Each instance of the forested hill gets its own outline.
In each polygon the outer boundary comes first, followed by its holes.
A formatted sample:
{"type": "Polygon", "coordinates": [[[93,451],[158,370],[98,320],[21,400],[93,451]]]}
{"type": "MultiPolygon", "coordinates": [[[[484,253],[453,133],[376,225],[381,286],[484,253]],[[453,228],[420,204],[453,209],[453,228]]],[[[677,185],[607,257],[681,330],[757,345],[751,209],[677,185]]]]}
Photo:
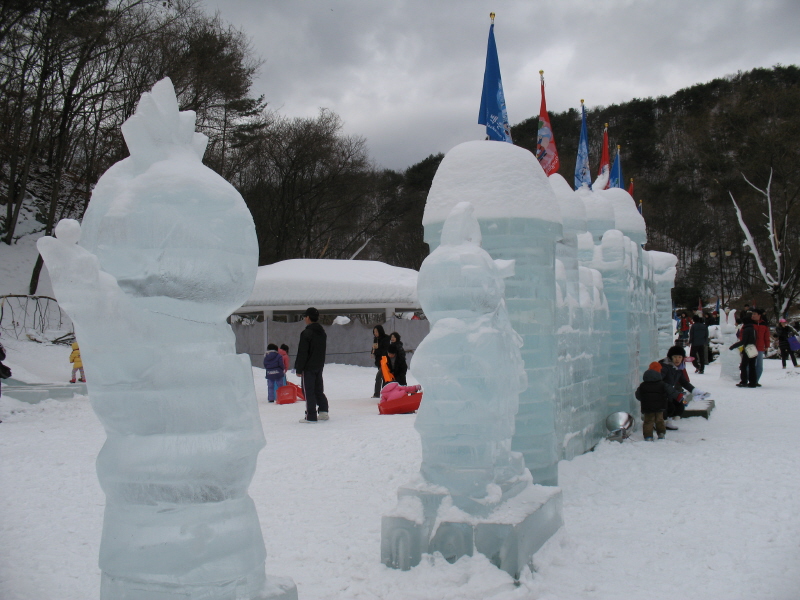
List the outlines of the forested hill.
{"type": "MultiPolygon", "coordinates": [[[[757,69],[686,88],[668,97],[634,99],[625,103],[587,109],[591,170],[596,176],[601,152],[603,124],[608,123],[610,156],[613,163],[617,144],[621,146],[622,168],[626,186],[633,177],[636,200],[642,199],[649,240],[647,248],[675,253],[680,259],[678,300],[696,306],[698,295],[715,295],[724,287],[725,296],[744,294],[749,298],[764,287],[754,279],[754,264],[742,248],[743,238],[729,193],[735,196],[754,235],[764,238],[766,201],[742,179],[744,174],[757,187],[765,189],[772,169],[772,193],[777,233],[787,244],[784,254],[798,262],[800,233],[800,173],[800,67],[779,65],[771,69],[757,69]],[[726,250],[733,253],[720,261],[726,250]]],[[[581,124],[579,109],[549,114],[561,162],[560,173],[572,183],[581,124]]],[[[535,153],[538,127],[538,114],[512,127],[514,143],[535,153]]]]}

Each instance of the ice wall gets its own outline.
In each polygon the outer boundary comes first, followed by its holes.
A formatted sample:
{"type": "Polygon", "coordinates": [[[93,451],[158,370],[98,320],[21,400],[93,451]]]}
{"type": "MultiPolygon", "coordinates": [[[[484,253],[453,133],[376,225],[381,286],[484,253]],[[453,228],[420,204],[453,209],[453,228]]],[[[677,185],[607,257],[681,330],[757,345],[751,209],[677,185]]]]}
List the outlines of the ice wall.
{"type": "Polygon", "coordinates": [[[605,345],[608,341],[608,306],[603,289],[602,275],[595,269],[581,266],[579,258],[579,240],[583,239],[593,247],[591,234],[587,231],[587,212],[583,201],[559,174],[549,176],[549,182],[559,202],[563,224],[563,238],[556,245],[557,264],[556,275],[558,286],[557,304],[559,308],[556,326],[557,360],[557,384],[555,418],[556,439],[559,458],[570,459],[591,449],[605,433],[603,422],[606,412],[608,377],[605,345]],[[564,284],[559,284],[563,272],[564,284]]]}
{"type": "Polygon", "coordinates": [[[235,354],[233,333],[224,319],[247,299],[255,281],[258,249],[252,218],[237,190],[201,163],[207,139],[194,131],[194,112],[180,112],[171,82],[165,78],[141,98],[135,114],[121,127],[131,156],[110,168],[98,181],[81,227],[75,220],[61,221],[54,237],[42,237],[38,243],[59,302],[73,320],[84,360],[91,369],[88,387],[93,408],[106,429],[107,439],[97,459],[97,474],[107,498],[99,559],[102,599],[151,600],[155,598],[222,599],[297,598],[291,579],[265,577],[265,548],[255,507],[248,493],[259,450],[265,445],[248,357],[235,354]]]}
{"type": "Polygon", "coordinates": [[[672,299],[671,295],[676,275],[677,257],[672,254],[655,251],[649,251],[654,273],[654,278],[656,286],[656,309],[658,333],[657,343],[659,356],[665,357],[668,350],[674,343],[674,338],[672,312],[672,299]]]}
{"type": "Polygon", "coordinates": [[[607,415],[620,409],[638,416],[639,406],[632,395],[645,365],[664,355],[659,346],[659,332],[671,317],[670,292],[675,273],[642,247],[646,240],[646,226],[630,195],[620,188],[594,192],[585,186],[575,192],[559,174],[546,178],[531,154],[518,147],[471,141],[451,150],[442,162],[431,187],[423,221],[426,241],[435,249],[446,212],[462,199],[473,203],[483,236],[483,247],[495,258],[516,259],[517,274],[506,282],[508,308],[512,324],[525,340],[522,351],[530,386],[521,396],[513,448],[521,451],[536,483],[556,485],[556,465],[559,458],[570,458],[593,447],[605,433],[603,421],[607,415]]]}

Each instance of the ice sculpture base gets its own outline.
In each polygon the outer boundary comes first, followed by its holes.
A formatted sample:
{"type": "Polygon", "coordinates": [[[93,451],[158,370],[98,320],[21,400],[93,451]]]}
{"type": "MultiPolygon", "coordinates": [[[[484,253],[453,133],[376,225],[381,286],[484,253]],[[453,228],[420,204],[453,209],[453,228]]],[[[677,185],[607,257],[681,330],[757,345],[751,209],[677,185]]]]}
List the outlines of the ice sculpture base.
{"type": "Polygon", "coordinates": [[[454,562],[464,555],[471,556],[476,552],[483,554],[494,564],[516,579],[525,565],[529,564],[532,556],[562,525],[562,495],[560,488],[530,484],[513,498],[499,504],[486,517],[476,517],[457,508],[448,493],[442,488],[421,489],[417,486],[400,488],[398,492],[398,503],[394,510],[382,518],[381,561],[391,568],[406,570],[420,563],[422,554],[440,552],[448,562],[454,562]]]}
{"type": "Polygon", "coordinates": [[[211,583],[204,585],[174,585],[133,580],[125,578],[112,577],[103,572],[101,582],[101,600],[252,600],[298,600],[297,587],[290,577],[264,577],[262,570],[257,569],[254,576],[223,583],[211,583]]]}

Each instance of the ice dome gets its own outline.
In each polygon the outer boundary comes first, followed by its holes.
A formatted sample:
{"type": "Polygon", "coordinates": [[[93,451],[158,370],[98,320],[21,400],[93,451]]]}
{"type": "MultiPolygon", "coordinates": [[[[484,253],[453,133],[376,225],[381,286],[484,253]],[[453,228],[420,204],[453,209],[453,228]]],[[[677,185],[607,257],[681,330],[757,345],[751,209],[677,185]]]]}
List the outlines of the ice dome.
{"type": "Polygon", "coordinates": [[[570,230],[576,233],[587,231],[586,216],[586,210],[584,204],[564,178],[559,173],[553,173],[548,179],[553,190],[558,200],[565,230],[570,230]]]}
{"type": "Polygon", "coordinates": [[[444,222],[450,212],[459,202],[468,201],[473,205],[475,216],[479,219],[504,218],[529,218],[561,223],[561,216],[557,200],[545,174],[534,155],[527,150],[507,143],[490,141],[471,141],[459,145],[450,150],[443,159],[433,180],[428,196],[423,219],[423,225],[444,222]]]}
{"type": "Polygon", "coordinates": [[[614,211],[616,224],[615,228],[621,231],[633,241],[640,245],[646,243],[646,228],[644,219],[637,209],[634,201],[630,194],[625,190],[621,188],[611,188],[595,192],[595,195],[606,200],[612,205],[614,211]]]}

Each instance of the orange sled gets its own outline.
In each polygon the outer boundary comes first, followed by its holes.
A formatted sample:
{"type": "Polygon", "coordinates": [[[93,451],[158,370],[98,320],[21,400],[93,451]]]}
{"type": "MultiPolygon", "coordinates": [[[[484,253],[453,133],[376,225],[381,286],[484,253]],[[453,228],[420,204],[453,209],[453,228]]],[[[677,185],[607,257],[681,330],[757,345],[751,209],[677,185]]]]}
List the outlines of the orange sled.
{"type": "Polygon", "coordinates": [[[288,381],[287,385],[278,388],[276,396],[276,404],[291,404],[296,402],[305,400],[302,389],[297,385],[288,381]]]}

